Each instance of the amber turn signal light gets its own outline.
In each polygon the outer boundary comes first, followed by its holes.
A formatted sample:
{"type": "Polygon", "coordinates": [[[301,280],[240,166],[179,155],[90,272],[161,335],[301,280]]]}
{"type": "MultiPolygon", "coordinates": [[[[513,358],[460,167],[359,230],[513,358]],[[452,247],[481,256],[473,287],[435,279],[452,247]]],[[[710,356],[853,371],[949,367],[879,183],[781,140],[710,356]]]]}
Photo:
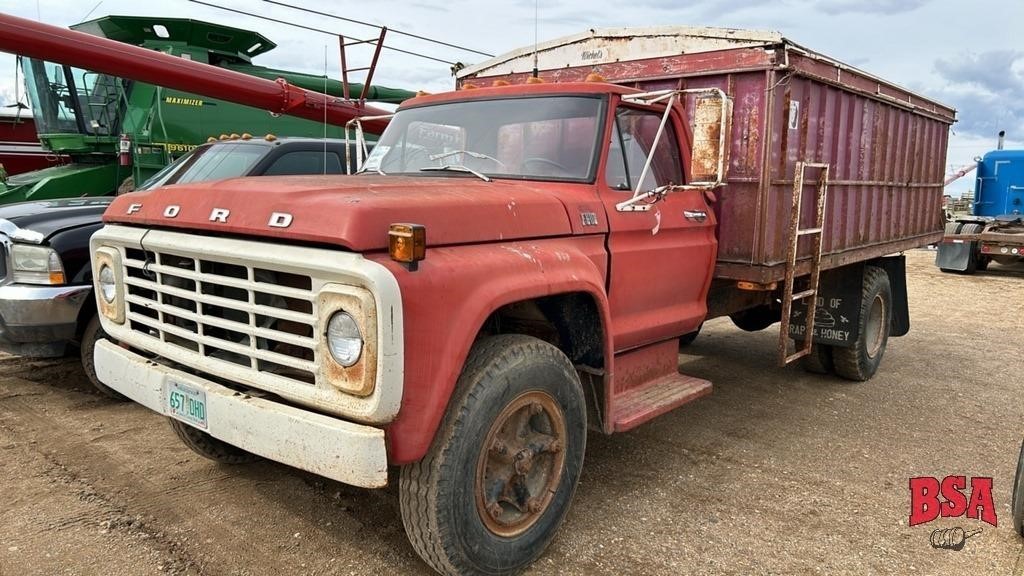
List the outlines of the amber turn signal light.
{"type": "Polygon", "coordinates": [[[425,258],[426,232],[424,225],[412,224],[391,224],[389,228],[389,255],[395,261],[405,264],[410,271],[414,271],[419,267],[417,263],[425,258]]]}

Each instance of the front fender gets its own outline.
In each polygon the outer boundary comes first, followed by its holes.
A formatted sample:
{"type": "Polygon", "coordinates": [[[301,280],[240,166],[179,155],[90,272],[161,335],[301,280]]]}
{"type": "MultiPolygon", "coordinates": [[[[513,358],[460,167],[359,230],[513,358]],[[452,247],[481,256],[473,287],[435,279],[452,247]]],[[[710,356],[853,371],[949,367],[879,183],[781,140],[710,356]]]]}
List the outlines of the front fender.
{"type": "MultiPolygon", "coordinates": [[[[608,305],[605,287],[607,260],[603,235],[429,249],[417,272],[411,272],[383,255],[374,258],[394,273],[401,288],[405,331],[405,373],[402,405],[397,417],[387,428],[389,461],[396,465],[417,461],[426,453],[442,420],[459,375],[479,331],[491,313],[506,304],[551,295],[578,292],[591,295],[597,305],[604,331],[608,335],[608,305]]],[[[611,344],[606,337],[604,344],[606,364],[612,357],[611,344]]]]}

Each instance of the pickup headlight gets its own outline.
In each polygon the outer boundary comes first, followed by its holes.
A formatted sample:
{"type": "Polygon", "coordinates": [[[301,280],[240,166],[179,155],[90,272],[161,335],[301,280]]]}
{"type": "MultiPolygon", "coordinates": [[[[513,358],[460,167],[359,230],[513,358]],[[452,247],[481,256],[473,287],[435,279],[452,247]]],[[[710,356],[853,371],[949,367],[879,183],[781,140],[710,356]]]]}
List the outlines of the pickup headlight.
{"type": "Polygon", "coordinates": [[[11,248],[11,262],[12,276],[15,283],[20,283],[50,285],[62,285],[66,282],[63,266],[59,256],[53,249],[48,247],[23,244],[13,244],[11,248]]]}

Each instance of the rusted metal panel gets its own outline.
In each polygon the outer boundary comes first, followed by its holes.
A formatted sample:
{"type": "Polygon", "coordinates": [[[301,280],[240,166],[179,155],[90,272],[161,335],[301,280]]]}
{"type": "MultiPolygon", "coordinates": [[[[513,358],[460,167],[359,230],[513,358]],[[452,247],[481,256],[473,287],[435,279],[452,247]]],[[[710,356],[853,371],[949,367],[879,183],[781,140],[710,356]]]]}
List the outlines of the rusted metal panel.
{"type": "MultiPolygon", "coordinates": [[[[737,47],[725,48],[714,37],[689,43],[708,49],[694,53],[649,56],[642,44],[623,34],[609,38],[600,31],[551,43],[560,54],[561,67],[539,72],[548,81],[582,80],[593,71],[612,82],[649,90],[668,88],[720,88],[733,99],[728,184],[717,192],[716,215],[720,226],[717,277],[758,282],[778,281],[784,274],[796,162],[828,163],[830,176],[822,245],[822,265],[825,269],[938,241],[942,237],[943,223],[941,208],[948,128],[955,118],[954,109],[776,36],[749,37],[737,47]],[[621,61],[592,63],[570,57],[581,45],[592,51],[601,43],[614,46],[621,61]]],[[[526,56],[513,53],[460,74],[460,80],[484,84],[498,79],[523,82],[533,62],[526,56]]],[[[813,186],[804,188],[802,227],[807,227],[814,217],[813,186]]],[[[805,269],[813,242],[805,237],[798,244],[798,272],[805,269]]],[[[690,97],[685,104],[691,120],[699,116],[690,97]]]]}

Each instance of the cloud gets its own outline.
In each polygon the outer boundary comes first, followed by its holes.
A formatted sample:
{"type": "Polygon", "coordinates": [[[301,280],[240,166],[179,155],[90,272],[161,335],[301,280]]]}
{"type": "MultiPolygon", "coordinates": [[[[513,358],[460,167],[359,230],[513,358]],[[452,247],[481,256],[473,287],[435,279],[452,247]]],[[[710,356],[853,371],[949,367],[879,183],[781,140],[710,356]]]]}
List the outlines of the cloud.
{"type": "Polygon", "coordinates": [[[815,5],[819,10],[827,14],[861,13],[866,14],[882,14],[886,15],[897,14],[913,11],[929,3],[931,0],[821,0],[815,5]]]}
{"type": "Polygon", "coordinates": [[[959,121],[953,130],[985,137],[991,137],[1002,129],[1018,137],[1024,136],[1024,101],[1021,97],[1024,92],[1024,52],[1012,50],[996,50],[975,54],[968,54],[952,59],[940,59],[935,62],[935,71],[947,84],[935,94],[959,109],[959,121]]]}

